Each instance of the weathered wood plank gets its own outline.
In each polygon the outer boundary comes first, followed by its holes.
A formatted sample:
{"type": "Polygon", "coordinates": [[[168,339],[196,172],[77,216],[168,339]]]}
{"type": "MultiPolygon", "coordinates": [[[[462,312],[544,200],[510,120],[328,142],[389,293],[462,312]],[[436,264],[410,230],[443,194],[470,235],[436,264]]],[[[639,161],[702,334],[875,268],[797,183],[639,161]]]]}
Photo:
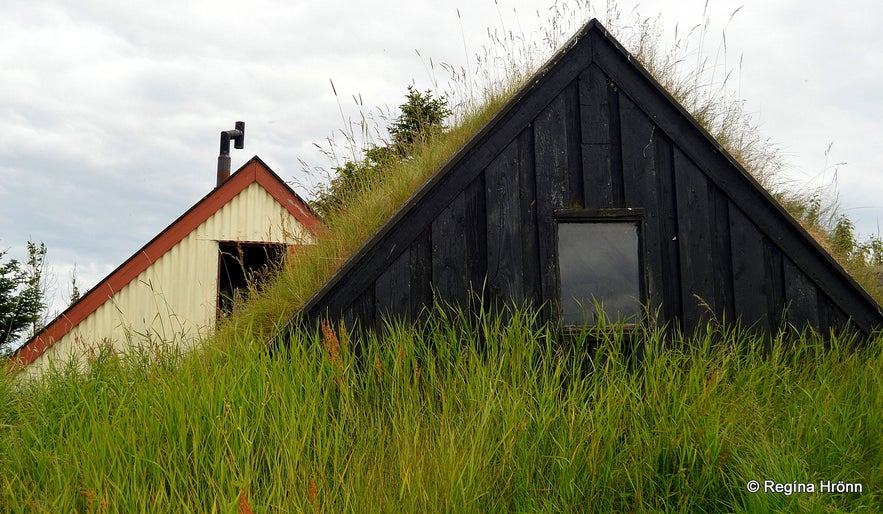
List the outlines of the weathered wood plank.
{"type": "Polygon", "coordinates": [[[497,303],[513,301],[520,302],[524,297],[522,271],[524,267],[522,246],[526,239],[523,235],[521,188],[521,175],[519,167],[519,149],[518,140],[514,140],[486,169],[485,174],[487,256],[487,276],[486,293],[490,299],[497,303]]]}
{"type": "MultiPolygon", "coordinates": [[[[608,78],[595,64],[591,64],[578,75],[581,133],[581,142],[585,145],[610,145],[610,107],[608,93],[608,78]]],[[[600,176],[604,173],[593,173],[594,176],[600,176]]]]}
{"type": "Polygon", "coordinates": [[[775,330],[782,327],[785,302],[785,283],[783,265],[783,256],[781,251],[768,237],[764,237],[763,243],[764,245],[763,257],[765,266],[765,277],[764,282],[768,288],[768,292],[767,317],[769,321],[771,330],[775,330]]]}
{"type": "MultiPolygon", "coordinates": [[[[544,304],[541,285],[541,271],[543,267],[540,257],[537,212],[536,177],[537,169],[535,163],[533,128],[531,124],[517,138],[519,189],[519,217],[521,221],[521,253],[523,289],[523,296],[513,298],[519,305],[523,302],[529,302],[533,307],[538,308],[544,304]]],[[[542,313],[543,321],[551,321],[551,312],[546,307],[542,313]]]]}
{"type": "Polygon", "coordinates": [[[844,333],[855,331],[856,327],[850,322],[849,316],[838,307],[825,295],[820,295],[820,298],[824,299],[827,313],[828,327],[828,331],[837,334],[846,334],[844,333]]]}
{"type": "Polygon", "coordinates": [[[465,219],[466,213],[464,196],[461,192],[450,204],[432,223],[431,227],[432,233],[431,239],[432,257],[432,287],[438,296],[437,300],[453,304],[464,304],[467,297],[467,273],[466,252],[465,219]]]}
{"type": "Polygon", "coordinates": [[[716,314],[721,321],[731,322],[735,320],[734,297],[732,274],[732,249],[730,245],[730,226],[728,201],[725,194],[711,182],[709,182],[709,200],[711,215],[711,229],[712,253],[716,314]]]}
{"type": "Polygon", "coordinates": [[[559,294],[557,270],[554,209],[568,207],[569,199],[568,188],[569,184],[567,154],[567,141],[566,137],[567,123],[565,119],[566,109],[565,97],[558,95],[534,121],[534,154],[536,174],[536,203],[539,259],[541,267],[540,274],[540,285],[543,298],[557,301],[559,294]]]}
{"type": "MultiPolygon", "coordinates": [[[[373,330],[375,327],[375,307],[374,303],[375,293],[373,285],[372,285],[353,298],[353,300],[347,308],[342,311],[342,315],[337,319],[342,320],[348,332],[353,336],[352,341],[356,350],[359,342],[364,336],[368,330],[373,330]]],[[[335,318],[328,318],[334,326],[335,331],[339,331],[335,318]]]]}
{"type": "Polygon", "coordinates": [[[788,307],[787,315],[788,323],[799,331],[812,327],[820,327],[817,292],[816,286],[812,282],[793,262],[790,258],[784,258],[783,267],[785,287],[785,300],[788,307]]]}
{"type": "Polygon", "coordinates": [[[611,141],[611,110],[607,79],[598,67],[593,65],[581,73],[579,78],[580,114],[582,142],[583,177],[585,206],[589,208],[610,208],[615,206],[613,186],[613,158],[614,152],[611,141]]]}
{"type": "Polygon", "coordinates": [[[818,332],[822,334],[829,334],[832,325],[831,312],[829,308],[830,299],[813,284],[814,286],[816,303],[815,307],[818,317],[818,326],[815,327],[818,332]]]}
{"type": "Polygon", "coordinates": [[[463,192],[464,212],[463,229],[464,233],[467,292],[482,293],[487,272],[487,246],[485,185],[484,174],[480,174],[463,192]]]}
{"type": "Polygon", "coordinates": [[[575,80],[561,92],[564,104],[564,122],[565,156],[567,169],[568,185],[567,191],[568,197],[568,206],[572,208],[581,208],[585,206],[584,185],[581,154],[581,142],[580,103],[579,81],[575,80]]]}
{"type": "Polygon", "coordinates": [[[623,149],[623,133],[621,125],[621,115],[620,96],[618,87],[613,81],[608,80],[607,94],[610,113],[610,135],[611,175],[612,207],[619,208],[628,207],[626,199],[626,177],[624,172],[623,149]]]}
{"type": "Polygon", "coordinates": [[[659,187],[656,172],[655,125],[635,105],[628,97],[620,95],[619,105],[620,109],[619,117],[621,126],[623,179],[625,187],[625,207],[643,208],[645,212],[643,238],[644,247],[643,263],[645,275],[648,306],[651,312],[655,312],[664,302],[663,294],[664,272],[662,261],[662,251],[660,214],[657,195],[659,187]]]}
{"type": "Polygon", "coordinates": [[[428,227],[419,233],[410,247],[410,311],[415,319],[420,319],[427,314],[433,300],[433,293],[431,284],[432,272],[431,228],[428,227]]]}
{"type": "Polygon", "coordinates": [[[658,187],[657,203],[659,210],[659,227],[660,255],[663,272],[662,293],[663,301],[660,321],[679,326],[682,313],[682,299],[680,257],[678,237],[679,231],[675,173],[673,147],[671,143],[664,135],[660,134],[656,139],[656,149],[655,164],[657,173],[658,187]]]}
{"type": "Polygon", "coordinates": [[[680,258],[682,287],[684,328],[689,332],[694,330],[709,319],[710,314],[716,316],[719,311],[715,295],[714,276],[717,271],[713,259],[712,225],[712,208],[709,198],[709,185],[704,175],[692,161],[684,156],[682,152],[676,148],[674,154],[677,195],[680,258]]]}
{"type": "Polygon", "coordinates": [[[738,207],[730,202],[729,209],[733,285],[734,289],[734,310],[743,326],[752,327],[768,331],[777,327],[770,324],[768,313],[770,301],[768,297],[771,284],[767,281],[764,254],[764,236],[738,207]]]}
{"type": "Polygon", "coordinates": [[[375,283],[375,319],[379,324],[385,320],[408,319],[412,318],[410,296],[411,266],[411,257],[410,250],[406,248],[377,279],[375,283]]]}

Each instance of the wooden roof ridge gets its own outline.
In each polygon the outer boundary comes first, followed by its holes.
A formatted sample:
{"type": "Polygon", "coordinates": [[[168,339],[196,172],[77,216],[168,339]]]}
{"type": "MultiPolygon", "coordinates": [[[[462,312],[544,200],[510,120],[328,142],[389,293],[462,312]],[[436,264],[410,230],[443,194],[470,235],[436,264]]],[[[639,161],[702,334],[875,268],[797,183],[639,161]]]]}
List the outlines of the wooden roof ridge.
{"type": "Polygon", "coordinates": [[[597,65],[614,83],[621,84],[626,95],[646,112],[669,139],[685,143],[685,153],[724,194],[812,280],[839,305],[855,307],[859,312],[849,312],[857,324],[869,333],[883,320],[883,312],[878,304],[855,280],[800,224],[609,32],[596,18],[588,22],[554,55],[456,152],[421,185],[331,276],[288,321],[287,327],[293,326],[299,317],[317,315],[312,311],[331,299],[357,293],[371,280],[368,276],[348,277],[356,267],[373,268],[420,230],[420,221],[442,210],[453,193],[463,190],[516,135],[521,125],[529,122],[546,106],[544,102],[562,90],[584,70],[597,65]],[[848,300],[856,290],[861,298],[859,303],[848,300]],[[342,282],[347,282],[347,292],[337,290],[342,282]],[[551,89],[548,94],[533,94],[543,88],[551,89]],[[807,257],[803,254],[818,254],[823,258],[807,257]],[[783,231],[782,222],[794,229],[783,231]],[[579,45],[582,50],[569,55],[579,45]]]}
{"type": "Polygon", "coordinates": [[[10,370],[26,366],[33,362],[53,345],[94,312],[117,292],[123,288],[252,183],[258,183],[299,222],[311,233],[316,234],[321,230],[321,223],[308,204],[257,156],[253,156],[225,181],[202,198],[64,311],[20,348],[13,353],[10,359],[10,370]]]}

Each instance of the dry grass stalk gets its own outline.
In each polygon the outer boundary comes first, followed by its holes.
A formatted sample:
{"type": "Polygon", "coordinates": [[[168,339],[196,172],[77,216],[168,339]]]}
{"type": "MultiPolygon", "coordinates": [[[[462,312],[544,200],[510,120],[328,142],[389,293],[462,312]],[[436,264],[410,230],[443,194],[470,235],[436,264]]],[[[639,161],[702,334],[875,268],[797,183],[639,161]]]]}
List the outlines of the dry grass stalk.
{"type": "Polygon", "coordinates": [[[246,493],[243,489],[239,494],[238,510],[238,514],[254,514],[254,513],[249,504],[246,493]]]}
{"type": "Polygon", "coordinates": [[[318,507],[318,488],[315,479],[311,479],[308,486],[307,497],[308,501],[314,508],[318,507]]]}
{"type": "Polygon", "coordinates": [[[340,347],[340,342],[329,320],[325,319],[322,324],[323,342],[328,354],[327,356],[329,364],[341,374],[343,373],[343,362],[340,347]]]}

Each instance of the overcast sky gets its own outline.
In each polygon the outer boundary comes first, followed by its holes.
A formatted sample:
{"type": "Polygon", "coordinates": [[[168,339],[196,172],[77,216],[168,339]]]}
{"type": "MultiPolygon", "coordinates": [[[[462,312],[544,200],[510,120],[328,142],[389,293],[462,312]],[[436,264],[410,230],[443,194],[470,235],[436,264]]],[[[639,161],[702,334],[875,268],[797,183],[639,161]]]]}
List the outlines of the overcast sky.
{"type": "MultiPolygon", "coordinates": [[[[121,2],[117,0],[5,0],[0,25],[0,247],[22,259],[27,239],[46,242],[56,289],[56,309],[67,299],[74,264],[81,288],[93,286],[214,187],[219,134],[241,119],[246,122],[246,149],[232,151],[234,170],[256,153],[305,198],[314,179],[303,172],[303,164],[328,168],[333,165],[317,148],[360,113],[352,97],[360,97],[366,112],[388,111],[403,101],[407,85],[448,90],[450,75],[441,63],[478,75],[475,55],[487,55],[488,30],[515,35],[543,47],[553,0],[388,1],[301,1],[121,2]]],[[[795,185],[829,183],[836,178],[841,206],[854,219],[861,234],[877,233],[883,210],[883,153],[880,142],[883,126],[880,3],[866,0],[830,4],[812,0],[711,0],[707,10],[711,24],[701,46],[720,67],[735,70],[729,83],[755,117],[763,134],[781,147],[795,185]],[[726,58],[717,52],[726,26],[726,58]]],[[[625,21],[659,15],[665,44],[703,20],[703,0],[618,2],[625,21]]],[[[571,13],[556,22],[570,33],[589,18],[587,9],[571,1],[571,13]]],[[[601,19],[608,8],[600,3],[595,12],[601,19]]]]}

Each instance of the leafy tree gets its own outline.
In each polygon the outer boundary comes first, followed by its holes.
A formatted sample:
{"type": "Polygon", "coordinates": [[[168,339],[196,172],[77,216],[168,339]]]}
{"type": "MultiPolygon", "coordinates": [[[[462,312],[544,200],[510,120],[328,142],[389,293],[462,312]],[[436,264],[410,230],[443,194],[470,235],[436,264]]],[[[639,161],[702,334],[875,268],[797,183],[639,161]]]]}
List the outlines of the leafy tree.
{"type": "Polygon", "coordinates": [[[321,216],[325,217],[346,206],[349,200],[358,192],[374,186],[383,179],[388,170],[396,163],[411,156],[416,145],[424,143],[430,138],[444,129],[444,120],[452,114],[444,97],[435,97],[430,89],[422,93],[409,85],[405,103],[399,106],[401,112],[389,126],[390,142],[385,145],[375,145],[365,150],[364,159],[360,162],[347,161],[344,165],[333,168],[336,174],[328,186],[319,191],[312,205],[321,216]]]}
{"type": "Polygon", "coordinates": [[[26,264],[12,258],[2,263],[7,251],[0,251],[0,355],[7,353],[13,349],[13,345],[23,337],[37,333],[46,306],[43,282],[43,275],[46,252],[45,243],[36,244],[29,241],[27,245],[28,257],[26,264]]]}

